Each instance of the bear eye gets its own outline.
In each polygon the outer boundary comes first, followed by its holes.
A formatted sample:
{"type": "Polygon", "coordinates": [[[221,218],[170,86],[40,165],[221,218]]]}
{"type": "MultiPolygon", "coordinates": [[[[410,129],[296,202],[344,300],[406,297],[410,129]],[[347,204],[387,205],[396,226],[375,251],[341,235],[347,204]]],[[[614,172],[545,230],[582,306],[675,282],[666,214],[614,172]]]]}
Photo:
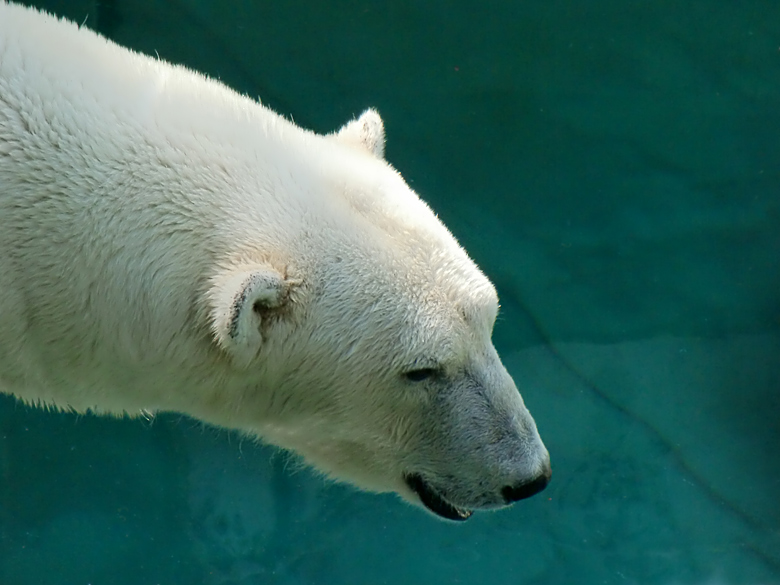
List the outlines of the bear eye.
{"type": "Polygon", "coordinates": [[[415,382],[420,382],[426,380],[435,376],[439,374],[439,370],[435,368],[420,368],[405,372],[404,376],[408,381],[415,382]]]}

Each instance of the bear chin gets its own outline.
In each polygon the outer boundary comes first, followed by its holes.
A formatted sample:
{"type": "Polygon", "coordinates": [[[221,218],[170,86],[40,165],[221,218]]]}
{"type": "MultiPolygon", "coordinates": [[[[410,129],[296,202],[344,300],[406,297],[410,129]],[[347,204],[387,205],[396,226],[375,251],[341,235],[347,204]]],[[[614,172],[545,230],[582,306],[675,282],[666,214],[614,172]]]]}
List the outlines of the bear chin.
{"type": "Polygon", "coordinates": [[[433,513],[442,518],[453,521],[466,521],[473,513],[473,511],[460,507],[454,505],[446,500],[419,474],[405,474],[404,479],[407,486],[417,495],[424,506],[433,513]]]}

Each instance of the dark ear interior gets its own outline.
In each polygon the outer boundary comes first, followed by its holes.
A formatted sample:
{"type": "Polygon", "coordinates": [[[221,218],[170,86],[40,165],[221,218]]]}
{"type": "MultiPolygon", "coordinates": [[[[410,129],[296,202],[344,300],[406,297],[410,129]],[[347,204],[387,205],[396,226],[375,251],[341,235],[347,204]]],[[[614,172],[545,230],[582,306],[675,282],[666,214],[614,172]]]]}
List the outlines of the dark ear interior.
{"type": "Polygon", "coordinates": [[[210,299],[212,307],[212,328],[217,344],[230,355],[236,364],[246,366],[252,361],[262,346],[263,338],[261,326],[271,311],[279,310],[287,302],[290,283],[278,270],[261,267],[256,267],[249,269],[239,269],[228,271],[216,279],[211,290],[210,299]]]}

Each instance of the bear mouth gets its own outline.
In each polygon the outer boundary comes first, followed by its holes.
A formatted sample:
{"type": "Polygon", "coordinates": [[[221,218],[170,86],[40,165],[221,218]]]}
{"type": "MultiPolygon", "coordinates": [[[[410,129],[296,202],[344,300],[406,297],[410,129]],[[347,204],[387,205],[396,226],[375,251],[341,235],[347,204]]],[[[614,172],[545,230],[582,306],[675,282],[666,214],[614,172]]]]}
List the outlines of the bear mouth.
{"type": "Polygon", "coordinates": [[[454,521],[465,521],[471,516],[473,512],[464,508],[458,507],[448,501],[442,496],[427,482],[418,474],[404,474],[404,480],[408,487],[417,495],[424,506],[433,513],[443,518],[454,521]]]}

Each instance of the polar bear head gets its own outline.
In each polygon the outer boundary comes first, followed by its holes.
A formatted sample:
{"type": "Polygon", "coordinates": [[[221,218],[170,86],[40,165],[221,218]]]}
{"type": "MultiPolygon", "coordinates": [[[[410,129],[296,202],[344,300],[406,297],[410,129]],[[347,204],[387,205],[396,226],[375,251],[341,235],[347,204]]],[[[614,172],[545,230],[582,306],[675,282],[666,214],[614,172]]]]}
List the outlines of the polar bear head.
{"type": "Polygon", "coordinates": [[[218,270],[209,289],[210,322],[216,343],[229,359],[242,386],[232,404],[246,418],[245,428],[280,446],[296,451],[319,471],[367,490],[396,492],[446,519],[466,519],[473,510],[500,507],[543,490],[550,478],[549,458],[532,418],[492,344],[491,335],[499,304],[495,289],[433,213],[384,160],[384,130],[378,114],[371,110],[328,137],[305,134],[294,171],[277,173],[291,178],[278,188],[286,194],[279,208],[286,228],[264,236],[218,270]]]}

